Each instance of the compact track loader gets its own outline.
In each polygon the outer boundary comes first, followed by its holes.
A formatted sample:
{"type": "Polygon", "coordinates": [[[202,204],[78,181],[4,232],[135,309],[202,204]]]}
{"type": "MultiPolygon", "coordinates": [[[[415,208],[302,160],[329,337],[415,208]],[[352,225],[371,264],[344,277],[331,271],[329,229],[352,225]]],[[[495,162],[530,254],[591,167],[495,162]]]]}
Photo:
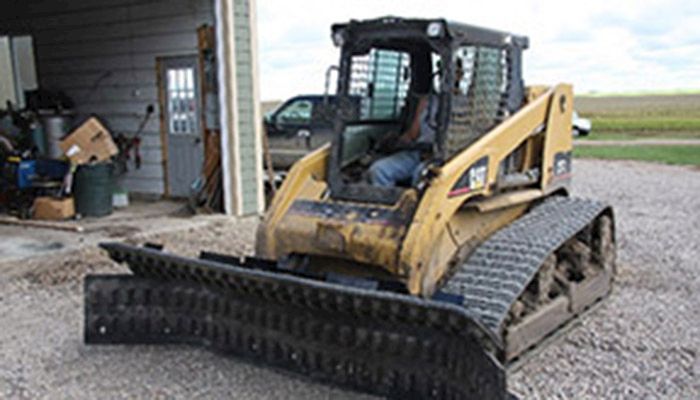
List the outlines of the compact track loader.
{"type": "Polygon", "coordinates": [[[395,398],[507,399],[505,372],[509,364],[609,293],[615,273],[614,221],[611,208],[599,202],[569,197],[572,150],[572,88],[568,85],[524,87],[521,71],[522,53],[528,46],[528,38],[443,20],[388,18],[333,25],[332,38],[341,51],[336,102],[333,106],[335,140],[294,164],[258,228],[255,257],[243,258],[204,252],[196,259],[169,254],[157,246],[136,247],[118,243],[102,244],[113,260],[127,264],[132,274],[85,278],[85,339],[87,343],[184,343],[200,345],[346,387],[395,398]],[[408,144],[411,151],[419,151],[421,162],[413,180],[386,187],[371,185],[367,176],[372,163],[400,149],[386,142],[414,119],[420,95],[432,95],[438,107],[427,122],[435,132],[434,141],[408,144]]]}

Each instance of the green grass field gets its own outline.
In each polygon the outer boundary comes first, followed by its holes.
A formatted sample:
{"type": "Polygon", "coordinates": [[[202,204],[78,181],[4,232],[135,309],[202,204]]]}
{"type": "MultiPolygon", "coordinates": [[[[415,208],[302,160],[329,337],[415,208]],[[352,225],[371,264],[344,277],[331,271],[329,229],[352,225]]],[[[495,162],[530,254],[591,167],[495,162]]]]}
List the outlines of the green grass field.
{"type": "Polygon", "coordinates": [[[614,159],[617,160],[631,160],[657,162],[675,165],[691,165],[700,166],[700,146],[584,146],[574,148],[574,156],[582,158],[614,159]]]}
{"type": "Polygon", "coordinates": [[[593,116],[591,118],[595,132],[603,132],[607,134],[614,133],[627,133],[628,135],[651,136],[661,137],[672,135],[687,137],[695,136],[700,138],[700,117],[689,117],[681,116],[677,117],[643,116],[632,117],[624,116],[617,117],[605,116],[601,117],[593,116]]]}
{"type": "MultiPolygon", "coordinates": [[[[676,93],[672,94],[638,95],[625,94],[610,96],[585,96],[577,97],[575,106],[581,116],[591,119],[593,128],[589,135],[580,140],[617,140],[658,139],[662,140],[685,139],[700,139],[700,94],[690,91],[685,94],[676,93]]],[[[610,159],[623,159],[658,162],[670,164],[700,165],[700,146],[677,146],[580,146],[575,149],[575,155],[579,157],[610,159]]]]}
{"type": "Polygon", "coordinates": [[[604,132],[598,132],[594,135],[578,137],[577,140],[586,141],[594,140],[595,141],[631,141],[645,139],[656,140],[654,139],[672,140],[695,139],[700,139],[700,133],[692,132],[666,132],[661,135],[655,131],[650,131],[643,133],[630,133],[615,131],[608,131],[604,132]]]}
{"type": "Polygon", "coordinates": [[[685,95],[700,94],[700,89],[676,89],[674,90],[667,90],[641,91],[621,92],[617,93],[613,92],[597,92],[587,93],[579,95],[581,97],[589,97],[593,98],[600,97],[630,97],[653,96],[668,96],[685,95]]]}
{"type": "Polygon", "coordinates": [[[700,94],[674,94],[672,95],[647,95],[641,96],[621,95],[605,97],[595,97],[587,96],[577,97],[575,106],[582,117],[591,118],[593,129],[589,138],[603,140],[609,139],[624,140],[632,140],[636,138],[672,139],[677,138],[700,138],[700,94]]]}

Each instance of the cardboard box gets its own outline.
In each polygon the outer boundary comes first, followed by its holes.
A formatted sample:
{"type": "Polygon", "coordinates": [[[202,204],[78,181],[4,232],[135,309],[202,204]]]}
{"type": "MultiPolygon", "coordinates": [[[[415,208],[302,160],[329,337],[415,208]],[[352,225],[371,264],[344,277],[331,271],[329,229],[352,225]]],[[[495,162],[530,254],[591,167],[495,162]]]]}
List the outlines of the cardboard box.
{"type": "Polygon", "coordinates": [[[33,213],[33,219],[50,220],[64,220],[73,217],[75,213],[74,201],[72,197],[64,198],[42,197],[37,197],[34,202],[33,213]]]}
{"type": "Polygon", "coordinates": [[[113,141],[110,133],[97,118],[91,117],[66,137],[60,141],[59,146],[66,156],[70,159],[72,164],[77,165],[85,164],[91,161],[103,161],[107,160],[112,156],[118,154],[118,149],[113,141]]]}

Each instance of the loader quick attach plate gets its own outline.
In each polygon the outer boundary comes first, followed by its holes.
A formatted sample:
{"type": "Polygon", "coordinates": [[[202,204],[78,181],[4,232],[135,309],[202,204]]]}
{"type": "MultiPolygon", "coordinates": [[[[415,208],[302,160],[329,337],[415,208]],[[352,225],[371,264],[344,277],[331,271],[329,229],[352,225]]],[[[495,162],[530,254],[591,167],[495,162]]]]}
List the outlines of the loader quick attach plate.
{"type": "Polygon", "coordinates": [[[134,275],[88,276],[85,281],[85,342],[89,344],[139,344],[178,343],[202,345],[219,351],[349,388],[393,398],[484,399],[508,399],[504,369],[499,361],[502,345],[497,337],[459,306],[395,293],[356,289],[263,269],[265,263],[254,260],[233,265],[225,262],[181,257],[150,248],[116,244],[102,245],[114,260],[127,263],[134,275]]]}

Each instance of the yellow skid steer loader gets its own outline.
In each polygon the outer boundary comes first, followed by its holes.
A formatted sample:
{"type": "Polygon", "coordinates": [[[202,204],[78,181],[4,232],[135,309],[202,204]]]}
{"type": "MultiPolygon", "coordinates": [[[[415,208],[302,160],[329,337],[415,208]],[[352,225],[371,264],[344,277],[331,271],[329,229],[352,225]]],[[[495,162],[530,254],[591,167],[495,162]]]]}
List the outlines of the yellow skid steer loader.
{"type": "Polygon", "coordinates": [[[172,255],[155,246],[136,247],[118,243],[102,244],[114,261],[126,263],[133,274],[113,276],[88,276],[85,285],[85,339],[87,343],[187,343],[200,345],[349,388],[395,398],[480,399],[508,398],[505,371],[510,363],[609,293],[615,272],[614,220],[611,208],[599,202],[569,197],[572,162],[572,87],[566,84],[525,87],[522,78],[522,53],[529,45],[526,37],[446,21],[387,17],[332,26],[332,39],[341,51],[336,99],[332,106],[335,133],[333,142],[307,155],[292,167],[258,228],[255,257],[243,258],[204,252],[197,259],[172,255]],[[379,162],[404,151],[416,161],[394,182],[379,182],[373,175],[379,162]],[[410,130],[419,125],[419,139],[406,142],[396,134],[410,130]]]}

